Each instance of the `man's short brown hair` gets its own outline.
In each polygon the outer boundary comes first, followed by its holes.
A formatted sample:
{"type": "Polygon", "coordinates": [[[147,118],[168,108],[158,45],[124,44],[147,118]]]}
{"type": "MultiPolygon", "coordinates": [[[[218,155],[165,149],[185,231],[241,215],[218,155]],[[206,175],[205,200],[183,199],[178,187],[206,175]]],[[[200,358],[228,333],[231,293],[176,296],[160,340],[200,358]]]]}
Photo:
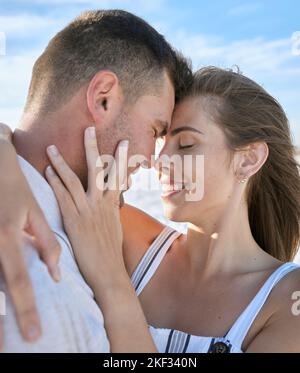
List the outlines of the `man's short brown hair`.
{"type": "Polygon", "coordinates": [[[54,111],[67,102],[78,89],[88,82],[100,70],[107,69],[114,72],[118,77],[125,96],[130,100],[138,97],[160,82],[162,72],[166,70],[174,85],[177,100],[192,79],[191,69],[188,62],[170,46],[163,36],[142,19],[130,13],[120,10],[98,10],[83,13],[62,30],[52,39],[43,53],[35,63],[25,110],[29,110],[34,102],[38,100],[39,110],[45,112],[54,111]]]}

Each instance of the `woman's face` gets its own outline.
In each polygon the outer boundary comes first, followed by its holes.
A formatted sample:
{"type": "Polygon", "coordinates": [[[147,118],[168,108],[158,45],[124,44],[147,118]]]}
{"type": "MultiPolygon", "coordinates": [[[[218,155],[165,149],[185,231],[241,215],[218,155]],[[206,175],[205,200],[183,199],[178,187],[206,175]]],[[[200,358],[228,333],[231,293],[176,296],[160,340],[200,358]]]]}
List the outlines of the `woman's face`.
{"type": "Polygon", "coordinates": [[[163,189],[162,198],[165,216],[174,221],[184,221],[196,224],[215,213],[222,211],[231,195],[236,180],[230,158],[231,153],[228,146],[222,129],[215,123],[211,114],[217,101],[207,98],[188,98],[178,105],[175,109],[170,129],[164,140],[164,144],[157,163],[160,181],[163,189]],[[168,160],[172,155],[175,160],[174,164],[168,160]]]}

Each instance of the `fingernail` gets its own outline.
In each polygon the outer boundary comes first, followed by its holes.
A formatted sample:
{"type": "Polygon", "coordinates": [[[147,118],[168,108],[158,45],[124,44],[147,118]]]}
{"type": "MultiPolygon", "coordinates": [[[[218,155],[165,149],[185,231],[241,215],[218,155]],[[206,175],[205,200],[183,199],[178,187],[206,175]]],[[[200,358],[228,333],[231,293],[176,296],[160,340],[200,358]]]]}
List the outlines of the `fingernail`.
{"type": "Polygon", "coordinates": [[[41,333],[40,334],[40,329],[39,327],[35,325],[31,325],[28,329],[26,334],[29,341],[34,341],[39,337],[41,333]]]}
{"type": "Polygon", "coordinates": [[[52,273],[53,279],[57,282],[59,282],[61,279],[61,274],[60,270],[58,266],[57,266],[53,269],[52,273]]]}
{"type": "Polygon", "coordinates": [[[96,138],[96,132],[95,127],[91,127],[87,128],[87,133],[90,139],[92,139],[96,138]]]}
{"type": "Polygon", "coordinates": [[[50,154],[54,156],[57,156],[59,153],[57,147],[54,145],[52,145],[47,148],[47,149],[50,154]]]}
{"type": "Polygon", "coordinates": [[[126,147],[126,149],[129,145],[129,140],[123,140],[120,142],[120,146],[122,147],[126,147]]]}
{"type": "Polygon", "coordinates": [[[52,167],[50,166],[49,165],[46,169],[47,174],[50,176],[54,176],[55,174],[55,173],[52,167]]]}

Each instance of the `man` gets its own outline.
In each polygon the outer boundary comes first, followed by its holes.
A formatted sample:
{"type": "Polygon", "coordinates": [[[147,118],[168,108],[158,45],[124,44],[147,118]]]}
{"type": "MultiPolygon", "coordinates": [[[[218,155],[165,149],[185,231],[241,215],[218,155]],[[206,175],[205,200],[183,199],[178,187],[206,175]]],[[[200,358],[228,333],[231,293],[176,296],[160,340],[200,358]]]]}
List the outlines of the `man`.
{"type": "Polygon", "coordinates": [[[51,145],[55,145],[78,176],[85,187],[87,179],[87,171],[83,143],[83,131],[92,124],[96,129],[98,145],[101,153],[113,155],[120,140],[130,140],[129,155],[138,154],[145,156],[149,160],[154,151],[156,137],[165,133],[171,120],[175,100],[191,79],[191,71],[185,60],[174,52],[165,39],[143,20],[127,12],[117,10],[85,12],[54,37],[34,65],[27,101],[20,124],[13,137],[13,143],[19,155],[18,165],[13,148],[5,138],[5,132],[0,141],[0,170],[6,170],[6,175],[0,177],[0,190],[3,197],[0,204],[0,262],[4,278],[0,282],[0,290],[10,294],[7,300],[7,311],[4,317],[4,351],[41,352],[104,352],[109,350],[101,312],[94,300],[92,292],[83,279],[75,262],[71,245],[63,229],[61,217],[55,196],[43,176],[49,163],[45,151],[51,145]],[[57,284],[52,281],[46,272],[46,265],[54,280],[60,280],[58,264],[59,251],[57,242],[61,248],[60,262],[61,281],[57,284]],[[16,316],[23,340],[17,328],[13,307],[15,307],[16,316]],[[45,265],[38,259],[37,250],[43,260],[45,265]],[[21,175],[19,164],[28,181],[21,175]]]}

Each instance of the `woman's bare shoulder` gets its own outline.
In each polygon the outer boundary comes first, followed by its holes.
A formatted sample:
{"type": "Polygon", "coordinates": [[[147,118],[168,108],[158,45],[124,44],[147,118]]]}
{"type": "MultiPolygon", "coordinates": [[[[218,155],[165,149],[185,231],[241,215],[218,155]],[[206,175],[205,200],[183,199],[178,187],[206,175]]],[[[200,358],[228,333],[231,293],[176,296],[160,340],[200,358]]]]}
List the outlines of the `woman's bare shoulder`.
{"type": "Polygon", "coordinates": [[[148,248],[161,232],[165,226],[157,220],[138,208],[125,204],[121,210],[121,219],[123,230],[123,252],[125,264],[128,272],[131,275],[148,248]]]}
{"type": "Polygon", "coordinates": [[[278,302],[279,306],[282,306],[282,302],[280,302],[280,299],[291,299],[292,297],[293,292],[298,291],[300,291],[300,266],[296,266],[296,267],[285,275],[279,282],[274,289],[274,302],[278,302]]]}
{"type": "Polygon", "coordinates": [[[270,301],[272,312],[265,326],[261,331],[254,339],[248,348],[248,352],[300,352],[300,267],[299,267],[286,274],[284,278],[276,285],[271,294],[270,301]]]}

